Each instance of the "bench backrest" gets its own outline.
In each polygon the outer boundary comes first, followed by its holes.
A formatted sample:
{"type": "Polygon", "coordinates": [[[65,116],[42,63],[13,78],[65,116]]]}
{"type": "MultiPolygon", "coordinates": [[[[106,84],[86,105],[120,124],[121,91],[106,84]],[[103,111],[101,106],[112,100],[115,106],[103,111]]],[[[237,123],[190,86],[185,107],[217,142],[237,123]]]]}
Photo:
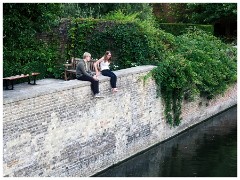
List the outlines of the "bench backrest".
{"type": "Polygon", "coordinates": [[[72,65],[72,69],[76,69],[77,65],[81,59],[79,58],[74,58],[71,60],[72,62],[71,61],[72,65]]]}
{"type": "MultiPolygon", "coordinates": [[[[78,64],[81,59],[82,58],[72,58],[71,62],[72,66],[72,69],[76,69],[77,64],[78,64]]],[[[86,64],[88,65],[88,69],[93,72],[95,72],[94,62],[95,64],[96,60],[91,60],[86,64]]],[[[100,71],[100,66],[98,68],[100,71]]]]}

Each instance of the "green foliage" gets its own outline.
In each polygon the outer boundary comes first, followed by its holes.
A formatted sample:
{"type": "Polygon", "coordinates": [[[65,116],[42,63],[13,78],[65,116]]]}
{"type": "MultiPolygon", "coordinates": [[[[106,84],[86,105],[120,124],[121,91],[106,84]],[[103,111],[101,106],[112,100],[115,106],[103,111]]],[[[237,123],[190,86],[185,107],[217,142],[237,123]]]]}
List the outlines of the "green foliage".
{"type": "Polygon", "coordinates": [[[236,82],[237,78],[237,58],[236,49],[223,43],[215,37],[206,33],[203,31],[195,29],[175,38],[175,39],[172,51],[167,53],[166,58],[151,72],[155,80],[158,87],[158,95],[162,95],[165,102],[165,115],[169,123],[174,126],[179,125],[181,118],[181,112],[182,100],[185,99],[193,100],[195,96],[200,94],[203,97],[210,99],[224,92],[230,84],[236,82]]]}
{"type": "MultiPolygon", "coordinates": [[[[237,78],[237,66],[236,49],[225,44],[210,34],[191,26],[191,28],[184,28],[184,34],[177,36],[172,35],[177,31],[182,32],[181,27],[176,28],[168,33],[157,28],[154,18],[149,14],[151,7],[149,4],[94,4],[95,9],[91,12],[86,9],[93,8],[92,4],[84,3],[79,3],[77,8],[85,9],[78,12],[80,16],[82,12],[89,12],[85,16],[101,17],[105,14],[105,19],[94,19],[72,18],[68,27],[68,46],[67,57],[81,57],[86,50],[91,53],[93,58],[100,58],[109,49],[112,53],[113,57],[112,69],[114,70],[149,64],[158,66],[151,73],[156,82],[158,95],[162,95],[165,103],[165,113],[168,123],[176,127],[181,122],[181,109],[183,99],[193,100],[196,95],[200,95],[207,98],[211,98],[225,91],[229,84],[236,82],[237,78]]],[[[61,8],[69,8],[70,11],[74,10],[75,6],[59,4],[13,4],[9,3],[4,5],[3,32],[4,41],[3,45],[3,75],[8,76],[25,73],[26,74],[36,71],[41,73],[41,78],[48,77],[53,77],[60,78],[63,73],[63,63],[59,57],[66,56],[60,54],[57,36],[54,31],[48,30],[59,22],[56,16],[61,8]],[[42,32],[46,32],[51,38],[47,40],[41,40],[37,35],[42,32]]]]}
{"type": "MultiPolygon", "coordinates": [[[[69,56],[81,57],[84,52],[88,51],[92,54],[93,58],[100,58],[104,54],[106,50],[112,51],[113,57],[113,61],[115,69],[119,69],[126,68],[138,65],[149,64],[156,64],[164,57],[163,52],[169,48],[170,44],[170,39],[173,39],[172,35],[164,32],[156,28],[152,25],[146,21],[142,21],[134,20],[133,15],[126,15],[130,21],[120,20],[104,20],[82,19],[76,19],[72,21],[71,27],[69,30],[69,35],[71,42],[69,52],[69,56]]],[[[122,19],[124,15],[120,12],[116,12],[115,17],[122,19]]],[[[111,19],[114,15],[110,15],[111,19]]]]}
{"type": "Polygon", "coordinates": [[[153,17],[152,12],[152,8],[150,4],[146,3],[63,3],[62,5],[61,3],[62,12],[61,17],[66,18],[97,18],[97,19],[101,18],[106,19],[105,17],[107,14],[111,14],[115,12],[116,11],[121,11],[122,13],[127,15],[132,14],[138,14],[137,17],[138,18],[142,20],[148,20],[152,18],[153,17]]]}
{"type": "Polygon", "coordinates": [[[236,82],[236,49],[225,44],[212,35],[194,27],[186,29],[186,33],[179,36],[174,36],[154,27],[154,22],[148,21],[141,21],[136,18],[135,14],[126,15],[121,11],[117,11],[106,16],[112,20],[76,19],[73,21],[69,30],[71,39],[70,54],[80,58],[85,51],[91,52],[93,58],[100,58],[106,50],[112,50],[114,69],[121,69],[139,65],[153,64],[158,66],[151,73],[155,80],[157,85],[158,95],[162,95],[165,103],[165,115],[169,124],[176,127],[181,121],[181,109],[183,99],[194,100],[196,95],[200,95],[209,99],[219,94],[224,92],[229,84],[236,82]],[[123,20],[125,15],[128,21],[123,20]]]}
{"type": "Polygon", "coordinates": [[[4,43],[13,43],[13,42],[10,41],[16,38],[17,38],[14,42],[14,45],[18,45],[19,43],[23,44],[27,43],[27,45],[31,43],[32,42],[28,42],[29,39],[33,38],[35,33],[50,30],[50,27],[57,24],[58,22],[58,13],[60,13],[60,10],[58,4],[31,3],[4,3],[3,6],[3,12],[4,16],[3,21],[4,25],[3,27],[4,43]],[[27,34],[29,38],[24,38],[27,34]]]}
{"type": "MultiPolygon", "coordinates": [[[[56,73],[59,68],[57,65],[58,58],[59,56],[57,47],[51,46],[45,43],[41,42],[39,43],[32,44],[32,47],[26,48],[19,50],[18,49],[12,50],[9,48],[5,48],[3,55],[4,60],[3,63],[3,67],[4,71],[3,73],[4,77],[25,73],[23,74],[28,74],[32,72],[39,72],[41,73],[40,78],[48,77],[54,74],[55,77],[60,77],[58,73],[56,73]],[[38,64],[37,66],[34,64],[38,64]],[[32,67],[31,69],[31,65],[33,65],[32,67]]],[[[58,72],[61,73],[62,75],[62,72],[58,72]]]]}
{"type": "Polygon", "coordinates": [[[58,4],[30,3],[6,3],[3,7],[4,14],[3,23],[3,38],[4,36],[3,47],[3,76],[10,76],[24,73],[28,74],[33,71],[41,72],[40,78],[52,76],[53,73],[57,77],[61,76],[58,71],[57,62],[59,58],[58,42],[54,33],[51,28],[56,25],[58,25],[58,14],[60,13],[60,9],[58,4]],[[41,33],[46,31],[51,39],[46,43],[36,36],[41,33]]]}
{"type": "MultiPolygon", "coordinates": [[[[221,19],[226,19],[229,21],[236,21],[237,19],[237,3],[172,3],[170,4],[169,5],[169,10],[168,14],[174,18],[176,22],[183,23],[206,24],[211,24],[221,19]]],[[[161,16],[160,18],[159,16],[159,22],[164,22],[164,21],[161,16]]]]}
{"type": "Polygon", "coordinates": [[[211,34],[215,33],[214,32],[214,28],[213,25],[201,25],[197,24],[175,23],[159,23],[159,28],[176,36],[183,34],[190,28],[198,28],[207,32],[211,34]]]}
{"type": "Polygon", "coordinates": [[[102,15],[102,11],[104,7],[104,4],[98,3],[62,3],[61,6],[62,12],[61,17],[64,18],[100,18],[102,15]]]}
{"type": "Polygon", "coordinates": [[[232,83],[236,81],[237,68],[236,65],[237,60],[236,57],[237,53],[236,49],[230,46],[223,43],[215,37],[207,34],[202,31],[191,31],[181,36],[177,37],[177,41],[179,45],[179,47],[175,49],[177,53],[181,53],[184,57],[193,62],[193,67],[196,72],[198,76],[198,81],[201,81],[201,83],[197,85],[200,92],[206,95],[210,98],[214,97],[214,96],[223,92],[226,90],[227,85],[232,83]]]}
{"type": "Polygon", "coordinates": [[[104,19],[109,20],[118,20],[131,21],[135,21],[137,16],[138,16],[139,13],[137,13],[125,15],[122,10],[116,10],[118,11],[113,11],[104,16],[104,19]]]}
{"type": "Polygon", "coordinates": [[[187,19],[193,23],[212,23],[220,19],[237,20],[237,3],[205,3],[207,4],[201,3],[188,3],[186,9],[186,13],[184,14],[185,18],[186,19],[187,19]]]}
{"type": "MultiPolygon", "coordinates": [[[[147,3],[115,3],[110,5],[114,8],[112,10],[107,13],[107,15],[110,14],[114,14],[114,12],[116,12],[120,11],[127,16],[130,15],[136,15],[136,18],[143,21],[143,20],[148,21],[153,19],[152,8],[151,4],[147,3]]],[[[107,19],[104,15],[103,18],[103,19],[107,19]]]]}

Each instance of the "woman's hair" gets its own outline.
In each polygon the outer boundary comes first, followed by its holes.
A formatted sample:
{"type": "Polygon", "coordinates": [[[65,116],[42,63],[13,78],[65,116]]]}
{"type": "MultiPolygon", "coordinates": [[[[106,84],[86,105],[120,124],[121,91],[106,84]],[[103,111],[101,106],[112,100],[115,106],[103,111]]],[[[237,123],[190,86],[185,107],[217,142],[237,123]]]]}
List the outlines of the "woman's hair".
{"type": "Polygon", "coordinates": [[[104,61],[105,61],[109,60],[107,61],[111,62],[111,56],[108,60],[107,57],[108,55],[112,53],[110,51],[106,51],[104,57],[104,61]]]}
{"type": "Polygon", "coordinates": [[[91,54],[87,52],[86,51],[83,55],[83,59],[84,59],[88,56],[92,57],[91,56],[91,54]]]}

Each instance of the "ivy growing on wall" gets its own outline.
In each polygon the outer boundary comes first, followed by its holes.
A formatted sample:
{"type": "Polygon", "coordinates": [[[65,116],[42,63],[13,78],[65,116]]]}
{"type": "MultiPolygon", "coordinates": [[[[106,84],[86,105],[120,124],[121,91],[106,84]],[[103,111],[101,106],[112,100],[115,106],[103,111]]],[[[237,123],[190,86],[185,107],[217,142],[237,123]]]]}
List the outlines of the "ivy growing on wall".
{"type": "Polygon", "coordinates": [[[223,43],[215,37],[199,30],[194,30],[175,38],[173,45],[173,51],[169,52],[165,59],[159,63],[157,67],[153,69],[151,73],[158,87],[158,95],[161,95],[165,103],[165,116],[169,124],[173,126],[179,125],[181,118],[181,110],[183,99],[190,100],[194,100],[196,95],[210,99],[211,99],[217,95],[222,93],[226,90],[228,86],[236,82],[237,78],[237,53],[236,48],[230,46],[223,43]]]}

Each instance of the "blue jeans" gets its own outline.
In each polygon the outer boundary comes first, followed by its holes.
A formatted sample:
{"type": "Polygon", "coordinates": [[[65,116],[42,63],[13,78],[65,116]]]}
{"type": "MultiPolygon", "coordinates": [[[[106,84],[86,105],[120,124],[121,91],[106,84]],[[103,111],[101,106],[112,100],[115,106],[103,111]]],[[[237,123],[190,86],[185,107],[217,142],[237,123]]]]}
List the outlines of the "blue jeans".
{"type": "Polygon", "coordinates": [[[101,72],[103,76],[107,76],[111,78],[110,81],[111,86],[112,88],[116,88],[116,85],[117,77],[113,72],[108,69],[104,69],[106,70],[102,70],[101,72]]]}

